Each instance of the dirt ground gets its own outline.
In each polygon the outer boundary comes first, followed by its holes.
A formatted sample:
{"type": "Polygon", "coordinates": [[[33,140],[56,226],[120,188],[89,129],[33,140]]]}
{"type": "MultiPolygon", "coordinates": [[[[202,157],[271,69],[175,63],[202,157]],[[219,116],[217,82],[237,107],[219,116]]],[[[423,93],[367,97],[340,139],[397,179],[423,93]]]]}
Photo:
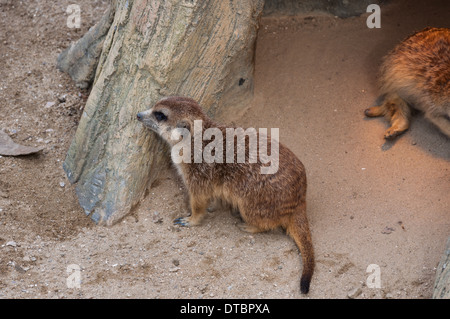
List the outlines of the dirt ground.
{"type": "Polygon", "coordinates": [[[317,262],[310,292],[306,297],[299,294],[299,277],[303,265],[294,242],[281,231],[250,235],[237,229],[238,218],[226,212],[210,213],[201,227],[181,228],[172,225],[172,219],[186,214],[182,207],[183,191],[176,176],[170,171],[155,185],[135,212],[111,228],[95,226],[78,205],[76,195],[61,168],[89,92],[78,90],[68,76],[55,69],[56,59],[61,51],[84,34],[101,16],[109,1],[80,0],[82,23],[79,29],[67,28],[65,8],[74,1],[31,0],[27,1],[0,0],[0,128],[20,144],[45,147],[41,154],[24,157],[0,157],[0,298],[431,298],[436,269],[450,232],[450,141],[419,114],[415,116],[409,131],[392,143],[385,143],[382,136],[388,124],[382,119],[365,119],[362,111],[377,99],[376,76],[381,57],[405,36],[426,26],[450,27],[450,4],[447,0],[419,1],[396,1],[381,7],[381,29],[370,29],[365,25],[368,14],[343,20],[320,12],[291,17],[263,17],[257,44],[254,104],[242,118],[234,120],[238,126],[280,128],[280,141],[292,149],[305,165],[308,179],[308,212],[317,262]],[[377,274],[365,271],[372,263],[377,266],[381,287],[373,287],[367,277],[377,274]],[[70,279],[77,275],[82,280],[78,288],[70,279]]]}

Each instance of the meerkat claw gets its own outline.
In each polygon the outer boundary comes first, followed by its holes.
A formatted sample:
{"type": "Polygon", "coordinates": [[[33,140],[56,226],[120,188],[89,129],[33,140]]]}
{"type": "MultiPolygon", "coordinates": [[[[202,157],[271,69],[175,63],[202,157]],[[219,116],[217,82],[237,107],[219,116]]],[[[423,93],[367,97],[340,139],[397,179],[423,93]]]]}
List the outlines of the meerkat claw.
{"type": "Polygon", "coordinates": [[[176,225],[184,226],[185,227],[189,227],[190,225],[188,221],[183,217],[179,217],[181,218],[177,218],[172,222],[176,225]]]}

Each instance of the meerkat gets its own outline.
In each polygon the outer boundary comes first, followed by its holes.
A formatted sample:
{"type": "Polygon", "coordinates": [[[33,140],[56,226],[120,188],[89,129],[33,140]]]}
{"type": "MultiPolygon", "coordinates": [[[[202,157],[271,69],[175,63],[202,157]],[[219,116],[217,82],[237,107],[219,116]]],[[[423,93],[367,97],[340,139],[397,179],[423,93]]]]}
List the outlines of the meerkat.
{"type": "Polygon", "coordinates": [[[371,107],[365,110],[365,115],[369,117],[385,116],[391,125],[384,134],[384,139],[391,139],[404,132],[409,128],[412,108],[423,112],[426,118],[439,128],[444,134],[450,137],[450,28],[427,28],[408,37],[394,48],[384,59],[380,71],[380,82],[381,96],[385,98],[381,105],[371,107]]]}
{"type": "MultiPolygon", "coordinates": [[[[256,233],[271,230],[282,226],[294,240],[301,253],[303,264],[303,269],[300,282],[300,291],[304,294],[308,293],[311,279],[314,271],[314,251],[306,211],[306,177],[304,165],[289,149],[278,142],[277,170],[269,174],[262,174],[261,170],[268,165],[259,159],[250,161],[249,136],[245,136],[245,162],[236,161],[237,137],[233,137],[232,162],[195,161],[194,154],[195,145],[191,147],[192,152],[186,151],[188,161],[175,160],[173,151],[180,139],[174,138],[181,128],[189,132],[189,142],[195,142],[196,135],[205,133],[208,128],[217,128],[221,133],[225,145],[231,145],[226,139],[227,128],[210,119],[195,100],[184,97],[169,97],[158,102],[151,109],[137,114],[138,120],[161,137],[172,149],[172,160],[188,191],[190,206],[190,216],[177,218],[174,223],[183,226],[198,226],[205,215],[210,201],[222,201],[234,210],[239,212],[244,223],[239,226],[245,232],[256,233]],[[202,131],[196,132],[194,128],[197,119],[202,121],[202,131]]],[[[267,149],[272,150],[273,142],[267,138],[267,149]]],[[[223,151],[215,150],[225,156],[226,151],[224,146],[223,151]]],[[[203,140],[201,147],[205,149],[207,142],[203,140]]]]}

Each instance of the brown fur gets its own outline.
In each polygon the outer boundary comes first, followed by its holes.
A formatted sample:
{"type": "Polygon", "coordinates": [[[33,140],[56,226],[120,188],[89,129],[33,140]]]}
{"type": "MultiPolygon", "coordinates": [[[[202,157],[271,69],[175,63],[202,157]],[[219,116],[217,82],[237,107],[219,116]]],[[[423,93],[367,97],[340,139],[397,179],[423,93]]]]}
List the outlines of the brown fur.
{"type": "MultiPolygon", "coordinates": [[[[248,163],[249,149],[248,136],[246,142],[246,163],[224,163],[193,163],[193,150],[191,153],[192,163],[175,164],[187,187],[189,193],[191,213],[190,217],[176,219],[177,223],[188,226],[198,225],[205,215],[208,206],[211,200],[224,201],[234,209],[239,211],[244,223],[240,228],[245,231],[255,233],[270,230],[280,226],[287,230],[288,234],[293,238],[301,253],[303,261],[303,270],[300,286],[302,294],[308,292],[311,278],[314,270],[314,255],[311,237],[306,214],[306,176],[304,166],[296,156],[286,147],[279,143],[279,158],[278,171],[273,174],[260,174],[261,162],[253,163],[248,163]]],[[[203,131],[210,127],[218,127],[222,132],[225,152],[225,127],[214,122],[204,114],[199,105],[192,99],[180,97],[170,97],[160,101],[149,111],[139,113],[138,118],[148,127],[157,133],[171,145],[175,143],[167,139],[167,132],[177,127],[187,127],[192,133],[193,121],[199,119],[203,120],[203,131]],[[168,118],[164,121],[157,121],[154,114],[160,111],[164,112],[168,118]]],[[[270,138],[268,140],[268,150],[271,150],[270,138]]],[[[203,147],[210,142],[204,140],[203,147]]],[[[236,156],[236,136],[234,156],[236,156]]]]}
{"type": "Polygon", "coordinates": [[[368,117],[385,116],[392,126],[386,131],[384,136],[386,139],[395,137],[409,128],[411,113],[410,106],[424,113],[426,118],[436,125],[443,133],[450,137],[450,29],[442,28],[428,28],[410,36],[398,45],[385,57],[380,72],[380,83],[381,93],[385,100],[381,105],[368,108],[364,111],[368,117]]]}

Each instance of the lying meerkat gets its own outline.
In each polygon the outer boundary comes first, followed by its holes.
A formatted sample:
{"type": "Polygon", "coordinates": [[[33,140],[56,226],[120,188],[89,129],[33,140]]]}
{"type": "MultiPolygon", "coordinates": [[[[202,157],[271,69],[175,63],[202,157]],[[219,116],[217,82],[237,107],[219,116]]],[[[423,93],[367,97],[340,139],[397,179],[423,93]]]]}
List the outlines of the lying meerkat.
{"type": "Polygon", "coordinates": [[[384,98],[384,102],[378,106],[371,107],[365,110],[365,115],[369,117],[385,116],[392,126],[383,134],[386,139],[393,138],[407,130],[410,124],[411,111],[410,107],[424,112],[426,118],[436,125],[443,133],[450,137],[450,29],[444,28],[427,28],[410,36],[398,45],[385,57],[381,67],[380,82],[381,94],[384,98]]]}
{"type": "MultiPolygon", "coordinates": [[[[256,161],[249,148],[250,136],[245,136],[245,162],[237,161],[238,155],[237,137],[233,136],[231,153],[229,153],[230,140],[226,140],[227,128],[212,121],[193,99],[182,97],[170,97],[160,101],[149,110],[137,114],[137,119],[168,143],[172,150],[172,159],[188,190],[191,213],[190,217],[177,218],[174,222],[185,227],[199,225],[206,212],[210,200],[223,201],[240,213],[244,223],[240,228],[245,231],[252,233],[267,231],[282,226],[293,239],[301,252],[303,263],[303,270],[300,282],[301,293],[307,294],[314,269],[314,252],[306,212],[306,176],[304,167],[300,160],[285,146],[278,144],[279,157],[273,160],[277,162],[276,172],[264,174],[260,172],[267,167],[259,157],[256,161]],[[201,141],[201,150],[207,149],[207,142],[197,135],[206,133],[208,128],[217,128],[225,146],[222,151],[215,149],[215,155],[231,156],[232,161],[213,162],[204,160],[199,162],[195,157],[195,140],[201,141]],[[180,153],[173,150],[180,145],[180,133],[183,129],[189,133],[187,139],[189,146],[182,150],[185,162],[176,158],[180,153]],[[194,128],[197,120],[202,120],[201,131],[194,128]]],[[[273,153],[273,142],[267,139],[267,148],[273,153]]]]}

